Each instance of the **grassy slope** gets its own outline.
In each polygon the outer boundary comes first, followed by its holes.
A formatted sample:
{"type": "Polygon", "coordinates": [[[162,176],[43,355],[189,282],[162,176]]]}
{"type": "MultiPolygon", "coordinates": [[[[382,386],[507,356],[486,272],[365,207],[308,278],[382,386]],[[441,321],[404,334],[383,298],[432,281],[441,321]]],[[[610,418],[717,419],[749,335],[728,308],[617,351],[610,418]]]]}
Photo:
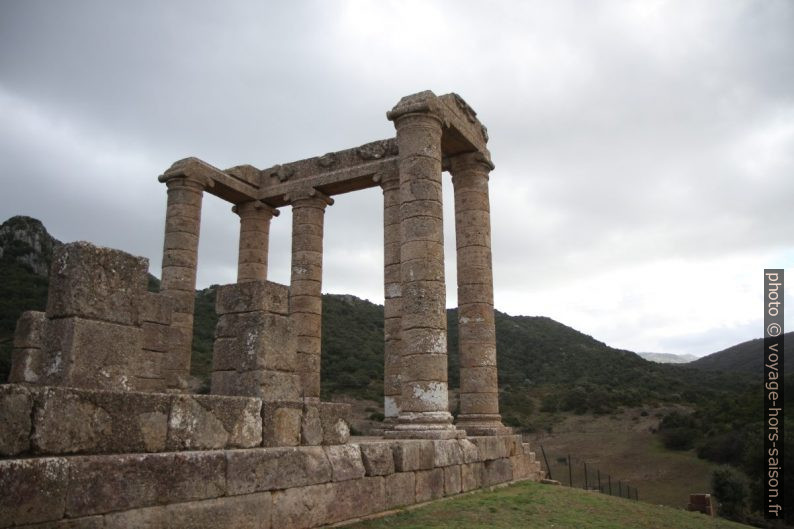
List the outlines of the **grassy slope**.
{"type": "Polygon", "coordinates": [[[684,529],[745,528],[749,526],[712,518],[700,514],[573,489],[524,482],[516,485],[491,491],[480,492],[445,501],[438,502],[388,517],[368,521],[350,526],[357,529],[427,529],[431,528],[500,529],[582,528],[627,529],[684,529]]]}

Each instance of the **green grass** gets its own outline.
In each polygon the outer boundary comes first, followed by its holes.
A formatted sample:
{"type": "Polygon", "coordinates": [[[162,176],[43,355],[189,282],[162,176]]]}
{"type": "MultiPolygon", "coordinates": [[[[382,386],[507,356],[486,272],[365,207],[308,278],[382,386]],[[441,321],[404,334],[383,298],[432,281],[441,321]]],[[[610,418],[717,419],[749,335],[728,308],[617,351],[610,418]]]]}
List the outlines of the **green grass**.
{"type": "Polygon", "coordinates": [[[597,529],[688,529],[747,528],[747,526],[696,513],[574,489],[525,482],[510,487],[476,493],[449,500],[434,503],[387,517],[367,521],[350,526],[357,529],[380,528],[403,529],[453,528],[478,529],[592,528],[597,529]]]}

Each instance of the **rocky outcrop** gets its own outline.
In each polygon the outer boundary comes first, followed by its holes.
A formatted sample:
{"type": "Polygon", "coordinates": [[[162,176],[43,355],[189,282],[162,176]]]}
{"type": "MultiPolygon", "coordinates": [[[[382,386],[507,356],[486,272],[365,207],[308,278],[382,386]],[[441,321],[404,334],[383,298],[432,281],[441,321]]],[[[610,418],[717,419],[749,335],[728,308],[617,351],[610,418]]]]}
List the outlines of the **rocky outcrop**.
{"type": "Polygon", "coordinates": [[[29,268],[38,275],[47,277],[54,248],[62,243],[49,234],[41,221],[27,216],[14,216],[5,221],[0,227],[0,260],[5,260],[17,262],[29,268]]]}

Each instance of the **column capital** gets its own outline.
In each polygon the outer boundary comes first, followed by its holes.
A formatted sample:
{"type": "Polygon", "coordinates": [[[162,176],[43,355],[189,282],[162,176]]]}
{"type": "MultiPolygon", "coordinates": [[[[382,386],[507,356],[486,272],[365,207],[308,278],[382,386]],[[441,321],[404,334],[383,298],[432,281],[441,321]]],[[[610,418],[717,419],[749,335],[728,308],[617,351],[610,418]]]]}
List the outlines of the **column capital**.
{"type": "Polygon", "coordinates": [[[490,153],[483,153],[475,150],[475,152],[465,153],[452,156],[445,159],[448,165],[450,172],[453,174],[473,169],[483,171],[487,173],[495,169],[495,166],[490,158],[490,153]]]}
{"type": "Polygon", "coordinates": [[[307,188],[298,188],[290,190],[285,196],[286,201],[290,203],[294,207],[320,207],[324,208],[328,205],[334,205],[334,199],[318,190],[312,187],[307,188]]]}
{"type": "Polygon", "coordinates": [[[399,189],[400,183],[399,171],[388,171],[386,172],[379,172],[373,176],[373,181],[379,185],[384,192],[391,190],[395,190],[399,189]]]}
{"type": "Polygon", "coordinates": [[[256,200],[252,201],[249,201],[237,204],[232,207],[232,212],[242,217],[253,216],[268,216],[268,218],[276,217],[280,215],[280,211],[276,208],[260,201],[256,200]]]}
{"type": "Polygon", "coordinates": [[[176,162],[167,170],[162,175],[158,176],[158,181],[166,184],[169,188],[178,187],[191,187],[197,189],[203,190],[214,187],[214,182],[206,173],[206,164],[197,158],[192,157],[180,160],[176,162]]]}
{"type": "Polygon", "coordinates": [[[391,121],[397,122],[403,118],[410,115],[421,114],[432,117],[443,123],[441,104],[437,97],[433,92],[429,90],[403,97],[391,110],[386,113],[386,117],[391,121]]]}

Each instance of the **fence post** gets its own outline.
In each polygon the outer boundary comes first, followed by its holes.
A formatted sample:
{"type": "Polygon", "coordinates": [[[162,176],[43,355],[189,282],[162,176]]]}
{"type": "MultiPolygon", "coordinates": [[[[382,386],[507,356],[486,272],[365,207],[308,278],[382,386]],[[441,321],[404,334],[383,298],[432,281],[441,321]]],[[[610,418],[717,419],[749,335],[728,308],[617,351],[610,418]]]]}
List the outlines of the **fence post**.
{"type": "Polygon", "coordinates": [[[600,493],[604,493],[603,492],[600,475],[600,469],[597,469],[598,491],[599,490],[600,493]]]}
{"type": "Polygon", "coordinates": [[[622,497],[622,481],[620,480],[618,480],[619,491],[619,497],[622,497]]]}
{"type": "Polygon", "coordinates": [[[588,475],[586,462],[583,463],[584,469],[584,488],[585,490],[589,490],[589,488],[588,475]]]}
{"type": "Polygon", "coordinates": [[[609,494],[611,497],[612,493],[611,476],[612,475],[608,475],[608,480],[609,494]]]}
{"type": "Polygon", "coordinates": [[[568,455],[568,459],[569,479],[569,487],[572,487],[572,476],[571,457],[569,453],[568,455]]]}
{"type": "Polygon", "coordinates": [[[544,460],[545,461],[548,474],[548,479],[552,480],[553,479],[551,471],[551,468],[549,464],[542,444],[540,444],[544,460]]]}

